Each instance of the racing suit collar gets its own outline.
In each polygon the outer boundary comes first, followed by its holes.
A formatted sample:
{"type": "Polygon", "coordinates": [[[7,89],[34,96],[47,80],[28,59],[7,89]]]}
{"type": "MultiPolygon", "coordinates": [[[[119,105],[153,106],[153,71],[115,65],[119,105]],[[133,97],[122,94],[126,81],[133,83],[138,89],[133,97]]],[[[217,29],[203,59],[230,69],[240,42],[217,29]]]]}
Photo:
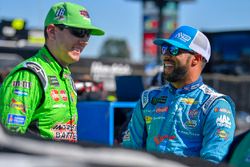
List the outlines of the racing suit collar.
{"type": "Polygon", "coordinates": [[[46,61],[53,67],[53,70],[54,68],[56,72],[57,71],[60,75],[60,77],[65,79],[69,77],[71,74],[71,73],[68,67],[63,67],[55,58],[52,53],[51,53],[46,45],[43,45],[45,46],[41,49],[42,51],[42,56],[45,60],[46,61]]]}
{"type": "Polygon", "coordinates": [[[171,92],[173,93],[180,94],[184,94],[192,91],[196,89],[202,85],[203,84],[203,80],[202,77],[199,77],[197,81],[196,79],[196,81],[181,88],[177,89],[170,83],[169,86],[171,92]]]}

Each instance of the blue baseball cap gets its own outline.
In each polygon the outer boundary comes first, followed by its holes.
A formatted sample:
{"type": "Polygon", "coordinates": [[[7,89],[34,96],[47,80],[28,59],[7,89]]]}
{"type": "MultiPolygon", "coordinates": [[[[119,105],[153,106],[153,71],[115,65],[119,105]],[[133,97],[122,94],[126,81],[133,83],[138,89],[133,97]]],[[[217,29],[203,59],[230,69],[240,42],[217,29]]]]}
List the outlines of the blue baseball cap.
{"type": "Polygon", "coordinates": [[[178,28],[170,35],[171,36],[167,39],[163,38],[159,38],[154,40],[153,43],[159,46],[161,46],[165,44],[169,44],[177,47],[183,49],[191,51],[191,50],[196,52],[203,56],[206,60],[208,62],[210,58],[211,52],[211,48],[210,43],[207,37],[201,32],[197,29],[189,26],[182,26],[178,28]]]}

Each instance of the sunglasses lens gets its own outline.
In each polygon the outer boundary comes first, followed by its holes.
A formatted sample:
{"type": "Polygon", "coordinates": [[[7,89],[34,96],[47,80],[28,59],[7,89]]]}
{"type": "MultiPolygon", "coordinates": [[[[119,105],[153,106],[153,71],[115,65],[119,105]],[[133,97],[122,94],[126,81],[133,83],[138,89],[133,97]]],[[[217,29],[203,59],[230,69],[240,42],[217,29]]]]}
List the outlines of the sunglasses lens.
{"type": "Polygon", "coordinates": [[[161,50],[161,54],[164,55],[167,53],[168,46],[162,46],[161,50]]]}
{"type": "Polygon", "coordinates": [[[179,48],[171,45],[172,46],[162,46],[161,51],[162,55],[166,55],[168,52],[171,56],[175,56],[179,54],[179,48]]]}
{"type": "Polygon", "coordinates": [[[170,46],[169,49],[170,54],[173,56],[174,56],[178,55],[179,51],[179,48],[174,46],[170,46]]]}
{"type": "Polygon", "coordinates": [[[84,37],[88,37],[89,39],[90,35],[90,31],[85,29],[71,28],[70,29],[71,32],[74,36],[82,38],[84,37]]]}
{"type": "Polygon", "coordinates": [[[76,37],[82,38],[86,37],[89,38],[90,36],[90,30],[86,29],[76,28],[66,26],[62,24],[57,24],[59,25],[55,25],[62,30],[64,29],[68,29],[72,35],[74,35],[76,37]]]}

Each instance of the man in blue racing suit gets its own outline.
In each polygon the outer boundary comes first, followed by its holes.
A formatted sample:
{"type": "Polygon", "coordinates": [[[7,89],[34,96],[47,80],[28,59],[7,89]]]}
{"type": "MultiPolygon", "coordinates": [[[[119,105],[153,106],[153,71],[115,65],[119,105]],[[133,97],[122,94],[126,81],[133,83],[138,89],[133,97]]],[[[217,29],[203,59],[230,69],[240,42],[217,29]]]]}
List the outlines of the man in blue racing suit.
{"type": "Polygon", "coordinates": [[[216,91],[203,83],[201,75],[202,70],[210,57],[210,44],[206,36],[202,32],[192,27],[186,26],[182,26],[174,31],[169,39],[158,39],[154,40],[154,44],[160,46],[162,50],[162,58],[164,70],[164,79],[170,83],[160,87],[147,90],[144,91],[134,111],[127,130],[124,135],[122,146],[135,149],[145,149],[149,151],[167,153],[173,153],[177,155],[184,156],[199,157],[219,164],[225,156],[233,139],[235,130],[235,109],[233,101],[227,96],[216,91]]]}

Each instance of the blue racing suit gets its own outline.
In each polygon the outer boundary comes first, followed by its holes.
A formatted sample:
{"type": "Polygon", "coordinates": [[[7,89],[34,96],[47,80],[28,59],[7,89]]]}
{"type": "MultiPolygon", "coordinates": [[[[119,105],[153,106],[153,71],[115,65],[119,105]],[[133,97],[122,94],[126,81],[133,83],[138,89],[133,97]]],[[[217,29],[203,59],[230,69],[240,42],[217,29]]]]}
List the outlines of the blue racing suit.
{"type": "Polygon", "coordinates": [[[127,129],[124,135],[122,144],[124,147],[136,149],[145,149],[148,151],[167,153],[173,153],[182,156],[191,156],[198,157],[218,163],[222,160],[227,153],[234,136],[235,128],[235,109],[233,101],[227,96],[219,93],[203,83],[201,76],[197,81],[182,88],[178,89],[174,88],[170,83],[159,88],[145,90],[137,104],[127,129]]]}

